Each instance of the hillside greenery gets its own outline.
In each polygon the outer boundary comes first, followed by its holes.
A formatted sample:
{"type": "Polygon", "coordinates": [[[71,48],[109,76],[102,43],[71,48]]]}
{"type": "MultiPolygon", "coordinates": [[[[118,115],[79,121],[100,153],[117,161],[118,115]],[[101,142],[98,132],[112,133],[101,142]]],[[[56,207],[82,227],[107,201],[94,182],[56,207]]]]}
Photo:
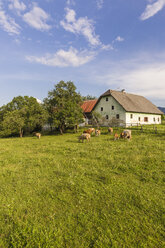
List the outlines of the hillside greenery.
{"type": "Polygon", "coordinates": [[[164,233],[164,194],[165,134],[142,133],[133,130],[133,137],[131,141],[123,140],[114,141],[113,136],[109,135],[104,128],[100,137],[92,137],[90,142],[79,143],[77,138],[83,130],[79,130],[79,134],[68,133],[63,135],[42,136],[40,140],[34,137],[0,139],[0,180],[1,184],[0,191],[0,248],[20,248],[24,247],[35,248],[43,247],[70,248],[111,248],[129,247],[160,248],[165,246],[164,233]]]}

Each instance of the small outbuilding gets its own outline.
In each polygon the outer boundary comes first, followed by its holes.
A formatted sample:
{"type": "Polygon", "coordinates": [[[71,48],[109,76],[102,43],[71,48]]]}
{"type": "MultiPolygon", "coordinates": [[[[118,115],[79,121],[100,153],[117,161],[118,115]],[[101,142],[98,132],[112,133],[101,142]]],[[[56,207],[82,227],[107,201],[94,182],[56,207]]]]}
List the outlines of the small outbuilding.
{"type": "Polygon", "coordinates": [[[97,102],[97,99],[93,99],[95,100],[90,100],[84,101],[82,105],[81,106],[82,110],[83,108],[84,118],[84,122],[87,124],[89,124],[91,119],[92,119],[92,111],[97,102]]]}

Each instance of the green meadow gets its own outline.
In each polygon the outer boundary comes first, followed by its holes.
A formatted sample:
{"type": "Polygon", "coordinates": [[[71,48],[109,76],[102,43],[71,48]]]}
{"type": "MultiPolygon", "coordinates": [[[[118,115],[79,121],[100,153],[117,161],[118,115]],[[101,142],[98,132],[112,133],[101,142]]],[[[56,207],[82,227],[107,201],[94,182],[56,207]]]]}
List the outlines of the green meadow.
{"type": "Polygon", "coordinates": [[[100,248],[127,248],[161,248],[165,246],[164,232],[165,208],[164,194],[165,142],[165,134],[143,133],[133,131],[133,137],[131,141],[123,140],[114,141],[112,136],[103,129],[101,137],[92,137],[90,142],[79,143],[77,138],[80,134],[69,133],[62,135],[42,136],[40,140],[35,137],[14,138],[0,139],[0,248],[20,248],[24,247],[33,248],[100,248]]]}

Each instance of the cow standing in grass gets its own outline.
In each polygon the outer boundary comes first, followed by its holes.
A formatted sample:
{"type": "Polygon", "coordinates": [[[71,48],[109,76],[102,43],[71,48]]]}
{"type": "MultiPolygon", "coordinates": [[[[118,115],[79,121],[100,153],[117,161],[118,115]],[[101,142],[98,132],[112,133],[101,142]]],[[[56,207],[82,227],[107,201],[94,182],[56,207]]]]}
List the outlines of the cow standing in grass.
{"type": "Polygon", "coordinates": [[[87,133],[90,134],[90,135],[95,133],[95,128],[90,128],[86,130],[85,129],[83,133],[87,133]]]}
{"type": "Polygon", "coordinates": [[[34,137],[35,135],[39,140],[41,137],[41,133],[34,133],[34,137]]]}
{"type": "Polygon", "coordinates": [[[100,136],[101,132],[101,131],[97,129],[95,132],[96,137],[97,136],[100,136]]]}
{"type": "Polygon", "coordinates": [[[109,127],[108,130],[108,134],[109,132],[112,136],[113,132],[113,128],[109,127]]]}
{"type": "Polygon", "coordinates": [[[82,135],[78,137],[80,143],[80,141],[81,139],[83,143],[85,139],[86,140],[89,142],[91,137],[91,135],[89,133],[83,133],[82,135]]]}
{"type": "Polygon", "coordinates": [[[114,140],[119,140],[119,136],[116,132],[114,135],[114,140]]]}
{"type": "Polygon", "coordinates": [[[124,130],[120,135],[121,138],[124,138],[130,140],[132,137],[131,130],[124,130]]]}

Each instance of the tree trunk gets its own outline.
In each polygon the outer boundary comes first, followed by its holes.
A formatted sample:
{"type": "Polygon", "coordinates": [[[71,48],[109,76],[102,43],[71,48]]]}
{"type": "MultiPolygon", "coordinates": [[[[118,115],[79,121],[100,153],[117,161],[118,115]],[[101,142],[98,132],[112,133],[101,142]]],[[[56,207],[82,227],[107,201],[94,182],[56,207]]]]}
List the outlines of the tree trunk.
{"type": "Polygon", "coordinates": [[[78,126],[77,124],[74,126],[74,130],[76,134],[78,131],[78,126]]]}
{"type": "Polygon", "coordinates": [[[20,138],[24,137],[23,136],[23,130],[21,128],[19,134],[20,134],[20,138]]]}
{"type": "Polygon", "coordinates": [[[65,128],[63,124],[59,127],[59,128],[61,135],[63,135],[65,128]]]}
{"type": "Polygon", "coordinates": [[[63,131],[61,127],[59,128],[61,135],[63,135],[63,131]]]}

